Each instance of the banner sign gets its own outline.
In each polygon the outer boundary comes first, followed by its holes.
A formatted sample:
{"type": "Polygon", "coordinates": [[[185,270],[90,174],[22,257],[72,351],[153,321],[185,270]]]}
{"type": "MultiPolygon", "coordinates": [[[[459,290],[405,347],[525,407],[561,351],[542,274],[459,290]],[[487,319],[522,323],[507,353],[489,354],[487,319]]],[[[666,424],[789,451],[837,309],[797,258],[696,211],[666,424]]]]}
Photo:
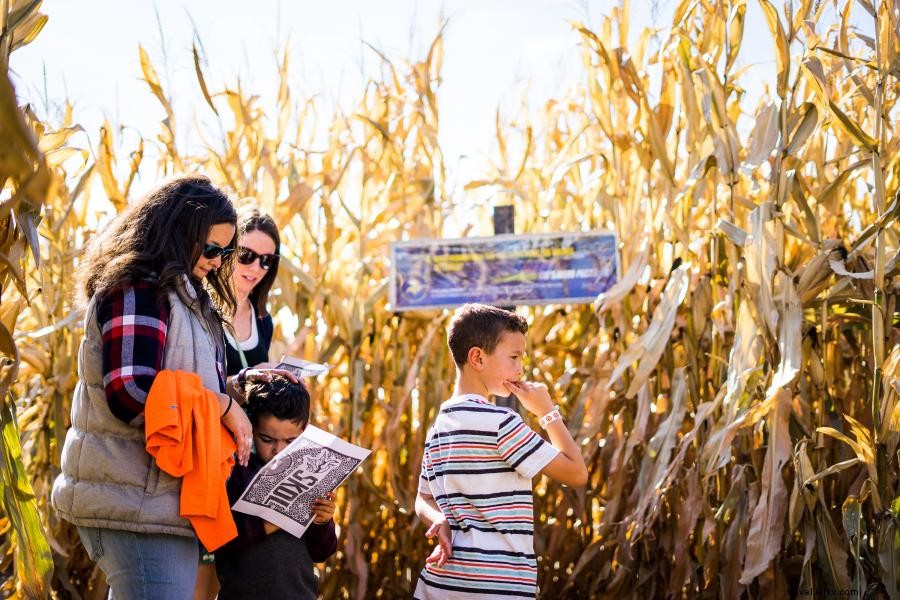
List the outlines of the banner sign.
{"type": "Polygon", "coordinates": [[[498,305],[572,304],[593,302],[599,294],[609,289],[617,281],[619,266],[616,235],[608,232],[550,234],[508,234],[489,237],[437,240],[417,240],[391,243],[392,269],[390,295],[392,310],[397,311],[455,307],[470,302],[498,305]]]}

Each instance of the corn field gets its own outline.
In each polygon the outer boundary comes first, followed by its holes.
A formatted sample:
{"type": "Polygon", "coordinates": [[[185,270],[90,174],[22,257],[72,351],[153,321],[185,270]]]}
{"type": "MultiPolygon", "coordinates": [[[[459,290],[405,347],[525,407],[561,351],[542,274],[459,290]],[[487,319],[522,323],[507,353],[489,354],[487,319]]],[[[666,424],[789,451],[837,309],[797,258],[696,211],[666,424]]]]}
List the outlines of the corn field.
{"type": "Polygon", "coordinates": [[[437,236],[467,197],[487,221],[491,203],[514,204],[520,233],[613,229],[620,239],[622,274],[617,285],[590,305],[520,308],[530,321],[528,376],[551,386],[591,472],[587,489],[573,490],[539,478],[535,499],[540,598],[789,598],[804,590],[832,588],[867,598],[900,597],[900,265],[900,104],[900,0],[759,0],[776,58],[769,68],[775,85],[749,100],[735,60],[744,42],[745,0],[681,0],[665,30],[644,30],[629,48],[627,1],[592,27],[574,23],[572,37],[584,57],[582,83],[565,96],[496,123],[497,149],[482,176],[450,191],[438,139],[442,33],[424,56],[404,62],[381,56],[381,77],[367,82],[352,113],[322,119],[315,100],[294,95],[286,50],[277,65],[280,84],[274,91],[212,86],[203,76],[210,58],[194,47],[197,85],[222,133],[191,154],[175,144],[181,120],[148,54],[140,47],[142,78],[168,114],[155,137],[132,142],[107,123],[87,148],[70,104],[58,123],[19,103],[7,73],[9,54],[35,38],[46,20],[35,1],[7,0],[0,15],[0,260],[0,457],[0,578],[4,597],[105,598],[104,578],[84,553],[75,530],[48,507],[68,421],[83,316],[73,297],[80,250],[130,200],[139,169],[158,178],[196,170],[258,202],[280,223],[283,256],[272,304],[276,325],[273,357],[283,352],[336,365],[329,376],[313,384],[314,423],[374,452],[363,469],[338,490],[339,551],[321,571],[321,598],[408,598],[430,547],[413,509],[425,433],[455,377],[444,334],[449,312],[393,313],[387,303],[390,241],[437,236]],[[873,23],[874,37],[858,32],[850,17],[873,23]],[[258,92],[273,98],[274,112],[264,110],[258,92]],[[741,117],[753,123],[748,135],[738,132],[741,117]]]}

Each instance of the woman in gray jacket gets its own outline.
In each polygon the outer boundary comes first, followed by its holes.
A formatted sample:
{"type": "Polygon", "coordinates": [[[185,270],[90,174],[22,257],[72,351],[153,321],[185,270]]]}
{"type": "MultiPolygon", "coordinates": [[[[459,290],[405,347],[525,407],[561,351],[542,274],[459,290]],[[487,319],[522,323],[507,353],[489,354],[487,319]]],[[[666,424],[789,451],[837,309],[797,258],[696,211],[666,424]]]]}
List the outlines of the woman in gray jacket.
{"type": "Polygon", "coordinates": [[[197,372],[205,387],[218,395],[223,424],[234,434],[239,462],[246,465],[252,442],[250,421],[236,401],[237,392],[225,377],[222,314],[231,314],[235,303],[230,283],[237,217],[229,196],[201,175],[172,179],[123,212],[90,244],[82,262],[81,284],[87,303],[69,431],[62,452],[62,470],[53,487],[52,504],[60,516],[75,525],[88,552],[106,574],[111,598],[190,599],[197,570],[198,544],[190,523],[179,515],[181,480],[160,471],[145,447],[143,407],[157,372],[164,369],[197,372]]]}

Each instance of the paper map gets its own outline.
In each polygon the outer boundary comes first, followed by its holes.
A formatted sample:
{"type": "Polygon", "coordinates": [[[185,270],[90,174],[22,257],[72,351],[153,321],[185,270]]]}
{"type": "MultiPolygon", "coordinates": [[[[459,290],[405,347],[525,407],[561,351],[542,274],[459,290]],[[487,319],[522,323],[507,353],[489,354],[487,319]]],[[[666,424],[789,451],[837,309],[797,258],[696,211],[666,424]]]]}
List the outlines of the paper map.
{"type": "Polygon", "coordinates": [[[313,520],[312,505],[313,501],[336,489],[359,465],[372,451],[354,445],[309,424],[301,435],[261,469],[232,508],[237,511],[258,516],[300,538],[313,520]]]}
{"type": "Polygon", "coordinates": [[[291,371],[298,377],[313,377],[327,372],[331,367],[327,364],[322,364],[295,358],[287,355],[283,355],[280,363],[274,368],[291,371]]]}

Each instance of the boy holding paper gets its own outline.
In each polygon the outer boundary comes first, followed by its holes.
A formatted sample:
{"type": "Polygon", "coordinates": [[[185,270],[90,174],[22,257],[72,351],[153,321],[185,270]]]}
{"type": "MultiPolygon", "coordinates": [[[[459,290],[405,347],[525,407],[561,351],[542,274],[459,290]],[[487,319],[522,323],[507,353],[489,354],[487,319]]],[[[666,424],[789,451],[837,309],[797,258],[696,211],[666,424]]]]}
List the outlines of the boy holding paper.
{"type": "MultiPolygon", "coordinates": [[[[313,504],[314,520],[302,537],[298,538],[259,517],[232,510],[239,537],[215,552],[217,574],[220,584],[219,600],[293,598],[315,600],[319,583],[313,571],[313,563],[323,562],[335,553],[337,545],[333,516],[336,506],[330,496],[316,499],[313,504]]],[[[272,458],[302,434],[308,424],[310,411],[310,396],[303,382],[293,383],[283,376],[274,376],[271,381],[247,384],[245,409],[252,425],[255,450],[251,455],[247,467],[236,466],[227,484],[229,500],[232,504],[239,498],[253,478],[272,458]]]]}

